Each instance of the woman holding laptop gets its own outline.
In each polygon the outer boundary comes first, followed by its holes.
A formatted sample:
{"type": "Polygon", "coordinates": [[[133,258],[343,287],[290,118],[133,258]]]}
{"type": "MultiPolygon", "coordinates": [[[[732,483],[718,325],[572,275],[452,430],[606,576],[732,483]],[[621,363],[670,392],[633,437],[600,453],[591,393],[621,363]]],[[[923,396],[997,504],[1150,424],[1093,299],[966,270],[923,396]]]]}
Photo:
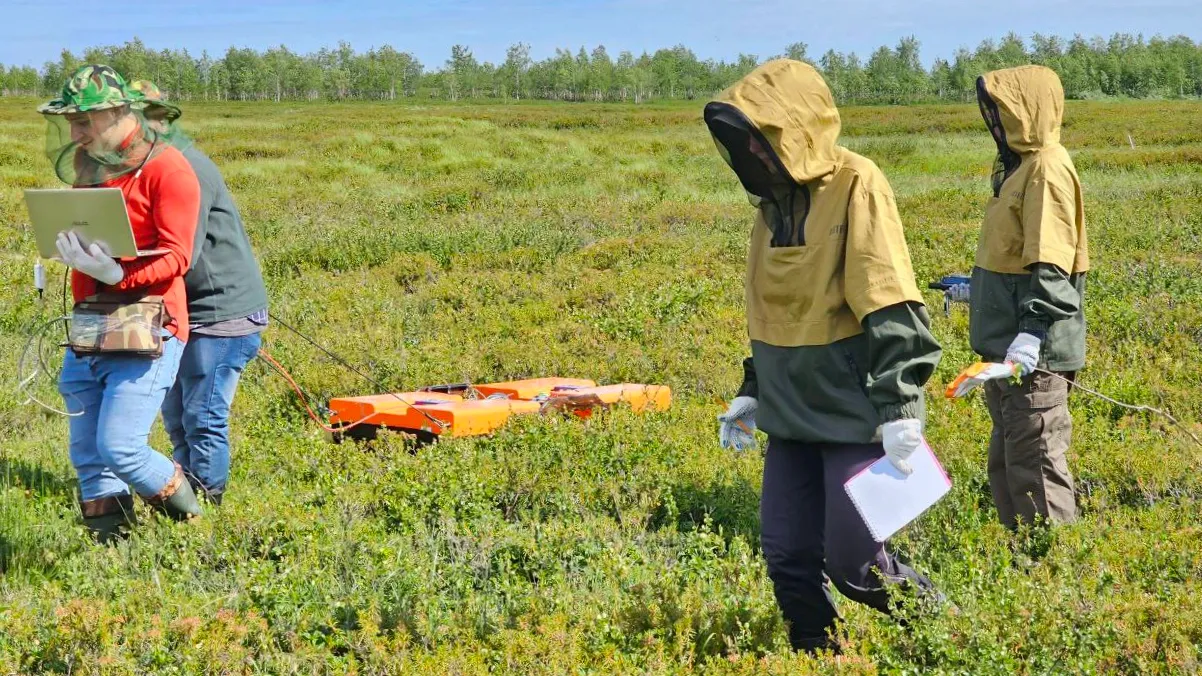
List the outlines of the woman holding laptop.
{"type": "Polygon", "coordinates": [[[149,433],[165,395],[175,380],[189,327],[183,276],[190,264],[200,204],[198,179],[180,152],[160,140],[132,109],[124,78],[107,66],[91,65],[80,68],[65,84],[60,97],[38,108],[49,122],[47,150],[59,178],[76,188],[115,187],[122,191],[138,249],[164,249],[164,254],[120,261],[107,256],[96,242],[85,248],[73,233],[60,233],[56,244],[62,260],[72,268],[73,317],[71,346],[65,356],[58,386],[70,413],[70,457],[79,479],[83,521],[100,542],[110,541],[134,521],[131,489],[159,511],[181,521],[200,513],[199,505],[179,466],[147,445],[149,433]]]}

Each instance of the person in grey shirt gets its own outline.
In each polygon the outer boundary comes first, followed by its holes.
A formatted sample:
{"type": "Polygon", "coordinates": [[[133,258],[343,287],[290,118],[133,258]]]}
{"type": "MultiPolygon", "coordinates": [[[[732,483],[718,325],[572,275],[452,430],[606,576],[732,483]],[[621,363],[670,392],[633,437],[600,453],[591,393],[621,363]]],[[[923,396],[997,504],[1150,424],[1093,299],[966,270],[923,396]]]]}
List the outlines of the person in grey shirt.
{"type": "Polygon", "coordinates": [[[212,504],[220,504],[227,487],[230,465],[229,414],[242,370],[259,352],[261,333],[268,323],[267,296],[262,274],[235,203],[217,166],[175,126],[182,112],[175,104],[169,103],[154,84],[141,79],[128,86],[149,126],[168,142],[180,149],[198,177],[201,189],[201,203],[192,264],[185,278],[192,335],[184,352],[177,380],[162,405],[164,424],[174,446],[174,456],[198,494],[204,494],[212,504]]]}

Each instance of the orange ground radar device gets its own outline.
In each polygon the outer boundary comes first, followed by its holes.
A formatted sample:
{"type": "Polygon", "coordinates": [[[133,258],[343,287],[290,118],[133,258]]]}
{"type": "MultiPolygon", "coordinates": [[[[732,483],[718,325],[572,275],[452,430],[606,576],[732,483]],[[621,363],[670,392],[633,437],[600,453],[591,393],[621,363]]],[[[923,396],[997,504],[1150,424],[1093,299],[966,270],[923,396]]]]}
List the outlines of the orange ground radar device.
{"type": "Polygon", "coordinates": [[[518,381],[476,385],[440,385],[428,387],[418,391],[332,399],[329,403],[331,427],[336,428],[332,439],[374,439],[380,429],[394,430],[414,435],[420,443],[428,443],[443,437],[461,437],[487,435],[502,427],[512,416],[540,414],[556,411],[570,412],[581,417],[588,417],[598,408],[627,405],[636,412],[667,410],[671,403],[671,389],[663,385],[625,384],[598,386],[593,380],[561,378],[538,378],[518,381]]]}

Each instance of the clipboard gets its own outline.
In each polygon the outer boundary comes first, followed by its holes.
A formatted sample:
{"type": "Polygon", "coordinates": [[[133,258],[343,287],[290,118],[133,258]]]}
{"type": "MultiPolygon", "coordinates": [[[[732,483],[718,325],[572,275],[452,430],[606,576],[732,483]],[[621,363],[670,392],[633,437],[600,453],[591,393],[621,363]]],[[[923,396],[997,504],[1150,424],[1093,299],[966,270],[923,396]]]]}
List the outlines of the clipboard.
{"type": "Polygon", "coordinates": [[[883,542],[914,520],[945,496],[951,490],[952,482],[924,438],[921,445],[908,459],[914,472],[906,477],[885,456],[876,461],[846,482],[844,488],[876,542],[883,542]]]}

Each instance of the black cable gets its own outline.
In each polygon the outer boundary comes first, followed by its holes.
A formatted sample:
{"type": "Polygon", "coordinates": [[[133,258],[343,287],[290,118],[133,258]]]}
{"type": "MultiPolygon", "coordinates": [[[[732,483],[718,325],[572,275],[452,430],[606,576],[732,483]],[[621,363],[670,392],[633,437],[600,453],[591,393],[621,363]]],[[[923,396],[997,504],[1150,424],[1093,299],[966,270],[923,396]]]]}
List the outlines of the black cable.
{"type": "Polygon", "coordinates": [[[306,335],[282,320],[276,315],[269,312],[270,319],[277,322],[303,339],[311,345],[324,353],[349,370],[375,386],[384,389],[388,388],[360,371],[343,358],[335,354],[328,349],[322,346],[306,335]]]}
{"type": "MultiPolygon", "coordinates": [[[[62,364],[60,362],[58,372],[52,372],[45,360],[45,350],[43,345],[43,341],[47,332],[43,331],[38,337],[37,348],[37,355],[39,367],[44,375],[52,382],[57,382],[61,374],[62,364]]],[[[61,321],[65,324],[70,320],[65,317],[60,317],[57,321],[61,321]]],[[[74,395],[69,395],[75,398],[78,402],[78,398],[74,395]]]]}
{"type": "Polygon", "coordinates": [[[447,424],[408,402],[394,392],[390,392],[391,388],[362,372],[343,358],[324,347],[302,332],[281,319],[273,313],[269,312],[269,318],[295,334],[337,362],[345,368],[359,376],[377,388],[382,393],[386,393],[405,404],[442,429],[446,428],[447,424]]]}
{"type": "MultiPolygon", "coordinates": [[[[62,296],[61,300],[62,304],[62,315],[65,317],[70,315],[67,307],[68,287],[68,281],[70,276],[71,268],[65,266],[63,278],[62,296]]],[[[65,342],[70,343],[70,327],[69,322],[64,322],[64,334],[65,342]]]]}

